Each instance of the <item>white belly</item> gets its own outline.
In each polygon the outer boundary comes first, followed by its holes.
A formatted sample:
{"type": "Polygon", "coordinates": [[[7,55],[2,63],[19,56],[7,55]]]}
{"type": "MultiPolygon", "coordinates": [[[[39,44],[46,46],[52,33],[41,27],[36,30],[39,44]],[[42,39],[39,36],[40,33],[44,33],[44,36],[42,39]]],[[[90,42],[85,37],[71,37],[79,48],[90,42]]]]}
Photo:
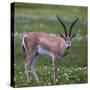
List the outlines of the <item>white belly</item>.
{"type": "Polygon", "coordinates": [[[55,55],[51,52],[42,48],[39,46],[38,45],[37,53],[40,55],[46,56],[50,56],[51,57],[55,55]]]}
{"type": "Polygon", "coordinates": [[[40,56],[49,56],[53,58],[56,56],[57,58],[57,59],[61,60],[63,58],[60,56],[56,55],[55,55],[51,52],[47,50],[40,47],[41,46],[36,46],[38,47],[37,52],[40,56]]]}

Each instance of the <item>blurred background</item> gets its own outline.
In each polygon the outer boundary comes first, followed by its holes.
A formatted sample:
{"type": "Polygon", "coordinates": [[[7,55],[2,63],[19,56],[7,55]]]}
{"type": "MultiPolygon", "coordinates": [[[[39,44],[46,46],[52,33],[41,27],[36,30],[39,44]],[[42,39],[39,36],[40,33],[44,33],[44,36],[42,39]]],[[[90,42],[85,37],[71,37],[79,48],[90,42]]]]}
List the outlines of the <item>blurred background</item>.
{"type": "Polygon", "coordinates": [[[69,54],[69,55],[66,56],[59,62],[60,66],[60,72],[59,70],[57,76],[56,81],[56,85],[69,84],[87,83],[87,79],[88,79],[87,75],[88,71],[87,69],[88,64],[87,59],[87,44],[88,34],[87,35],[88,16],[87,17],[88,8],[87,7],[77,6],[73,6],[55,5],[35,4],[25,3],[15,3],[15,13],[14,17],[15,23],[14,28],[15,26],[14,41],[14,60],[15,77],[14,79],[15,83],[15,87],[34,86],[54,85],[53,84],[53,74],[52,65],[52,61],[50,57],[40,57],[38,61],[36,66],[36,70],[40,80],[40,83],[37,83],[31,71],[30,70],[31,83],[29,84],[27,83],[24,66],[24,62],[26,58],[25,54],[22,49],[22,39],[23,35],[27,32],[36,32],[34,31],[41,32],[45,32],[49,34],[59,36],[58,33],[64,33],[63,27],[60,25],[56,17],[56,15],[58,15],[64,23],[66,26],[68,30],[69,30],[71,23],[78,17],[80,18],[73,28],[72,33],[76,33],[78,35],[73,39],[72,44],[71,50],[69,54]]]}

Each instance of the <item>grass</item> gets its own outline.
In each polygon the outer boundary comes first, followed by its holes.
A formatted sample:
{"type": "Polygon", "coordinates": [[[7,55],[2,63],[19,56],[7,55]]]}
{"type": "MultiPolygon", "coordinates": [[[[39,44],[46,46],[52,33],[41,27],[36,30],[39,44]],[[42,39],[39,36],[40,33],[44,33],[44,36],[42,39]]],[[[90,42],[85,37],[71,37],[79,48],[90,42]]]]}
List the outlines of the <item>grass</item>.
{"type": "Polygon", "coordinates": [[[24,33],[34,31],[38,31],[45,32],[51,34],[58,34],[58,32],[62,32],[63,34],[63,29],[61,25],[59,25],[58,21],[55,16],[56,16],[56,14],[63,20],[69,31],[69,27],[72,21],[76,19],[77,15],[79,18],[79,20],[73,28],[73,32],[71,33],[77,33],[77,36],[73,39],[72,44],[71,50],[69,54],[70,55],[65,56],[59,63],[60,65],[59,69],[60,69],[57,74],[56,83],[56,85],[69,84],[87,83],[88,78],[87,73],[88,75],[87,58],[87,7],[83,7],[67,6],[55,6],[31,4],[20,4],[16,3],[15,12],[15,28],[14,47],[14,58],[15,62],[14,65],[15,77],[14,79],[15,83],[15,87],[19,87],[34,86],[40,86],[53,85],[53,76],[52,63],[51,58],[47,57],[40,57],[38,61],[36,66],[36,70],[40,80],[40,83],[37,83],[32,73],[33,72],[30,72],[31,82],[30,84],[27,83],[24,66],[24,62],[26,58],[26,57],[22,49],[21,42],[22,44],[22,37],[24,33]]]}

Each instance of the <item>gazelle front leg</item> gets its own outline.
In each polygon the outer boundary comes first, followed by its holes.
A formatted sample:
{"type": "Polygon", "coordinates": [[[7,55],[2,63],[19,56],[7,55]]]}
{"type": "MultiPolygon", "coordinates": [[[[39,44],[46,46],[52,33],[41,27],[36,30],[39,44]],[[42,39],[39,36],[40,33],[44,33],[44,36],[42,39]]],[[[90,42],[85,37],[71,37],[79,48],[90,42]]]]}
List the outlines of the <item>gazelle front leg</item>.
{"type": "Polygon", "coordinates": [[[53,77],[53,82],[55,85],[55,56],[52,56],[53,66],[53,72],[54,70],[53,77]]]}
{"type": "Polygon", "coordinates": [[[59,83],[57,82],[59,73],[58,74],[59,68],[59,62],[57,58],[55,60],[54,66],[55,64],[55,84],[59,83]]]}
{"type": "Polygon", "coordinates": [[[53,72],[54,70],[53,77],[53,81],[55,85],[56,83],[56,77],[58,66],[58,60],[53,54],[52,58],[53,62],[53,72]]]}

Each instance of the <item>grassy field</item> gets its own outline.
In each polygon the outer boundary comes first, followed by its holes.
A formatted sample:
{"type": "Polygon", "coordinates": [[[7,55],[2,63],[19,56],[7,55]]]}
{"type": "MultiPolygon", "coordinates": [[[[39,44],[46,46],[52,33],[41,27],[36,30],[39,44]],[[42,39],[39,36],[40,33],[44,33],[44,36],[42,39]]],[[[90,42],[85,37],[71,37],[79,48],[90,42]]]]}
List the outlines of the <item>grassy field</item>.
{"type": "Polygon", "coordinates": [[[26,57],[22,49],[22,37],[24,33],[33,31],[37,31],[46,32],[46,33],[58,35],[58,32],[62,32],[63,34],[63,29],[61,25],[59,25],[56,15],[60,16],[60,17],[66,25],[69,31],[69,27],[72,22],[78,17],[79,17],[79,20],[73,28],[73,32],[71,33],[77,33],[77,36],[73,39],[72,43],[71,52],[59,62],[60,66],[60,71],[58,71],[56,81],[56,85],[69,84],[87,83],[88,76],[88,72],[87,51],[87,11],[87,7],[82,7],[68,6],[55,6],[57,5],[52,6],[46,5],[28,4],[17,4],[16,2],[15,13],[15,28],[14,47],[14,60],[15,77],[14,79],[15,83],[15,87],[19,87],[34,86],[38,86],[53,85],[53,77],[52,62],[50,57],[40,57],[38,61],[36,66],[36,70],[40,80],[40,83],[37,83],[31,71],[30,72],[31,81],[30,84],[27,83],[24,66],[24,62],[26,58],[26,57]]]}

